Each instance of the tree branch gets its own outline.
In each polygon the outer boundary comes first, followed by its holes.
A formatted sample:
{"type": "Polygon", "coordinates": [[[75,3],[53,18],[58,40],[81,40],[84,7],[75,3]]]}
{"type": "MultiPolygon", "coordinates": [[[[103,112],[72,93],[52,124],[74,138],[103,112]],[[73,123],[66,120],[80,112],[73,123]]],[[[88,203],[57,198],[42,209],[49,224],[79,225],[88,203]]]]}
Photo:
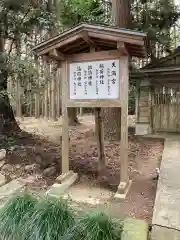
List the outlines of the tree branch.
{"type": "MultiPolygon", "coordinates": [[[[13,48],[13,44],[15,43],[16,39],[14,36],[14,39],[12,40],[8,54],[9,57],[11,53],[13,48]]],[[[28,10],[24,15],[24,16],[20,25],[20,28],[24,23],[24,21],[30,11],[30,9],[28,9],[28,10]]],[[[18,29],[15,33],[14,31],[14,35],[16,36],[17,33],[18,35],[18,29]]]]}

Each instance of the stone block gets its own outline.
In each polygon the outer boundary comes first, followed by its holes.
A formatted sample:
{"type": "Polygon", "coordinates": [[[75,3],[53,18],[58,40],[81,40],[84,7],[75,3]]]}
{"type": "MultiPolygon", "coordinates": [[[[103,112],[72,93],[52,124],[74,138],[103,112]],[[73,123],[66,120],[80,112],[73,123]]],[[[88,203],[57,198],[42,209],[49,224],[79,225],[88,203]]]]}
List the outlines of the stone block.
{"type": "Polygon", "coordinates": [[[11,195],[12,195],[18,191],[19,191],[26,185],[17,180],[14,180],[6,184],[1,187],[0,188],[0,200],[4,199],[10,196],[11,195]]]}
{"type": "Polygon", "coordinates": [[[167,228],[160,226],[153,226],[152,229],[151,240],[180,240],[180,231],[173,229],[167,228]]]}
{"type": "Polygon", "coordinates": [[[150,124],[148,123],[137,123],[136,125],[135,134],[137,135],[141,135],[139,136],[144,135],[152,133],[151,132],[150,124]]]}
{"type": "Polygon", "coordinates": [[[6,183],[6,179],[5,176],[0,173],[0,187],[4,185],[6,183]]]}
{"type": "Polygon", "coordinates": [[[127,181],[129,182],[120,182],[119,187],[118,185],[118,189],[114,197],[116,198],[114,199],[125,199],[129,191],[132,184],[132,180],[127,181]]]}
{"type": "Polygon", "coordinates": [[[67,174],[65,179],[63,179],[63,180],[60,184],[56,183],[45,193],[52,196],[58,197],[64,193],[68,188],[76,182],[78,178],[78,174],[76,173],[72,173],[71,171],[71,173],[67,178],[67,174]]]}
{"type": "Polygon", "coordinates": [[[148,225],[145,221],[134,219],[129,218],[125,220],[124,221],[123,231],[122,234],[121,239],[124,240],[147,240],[148,238],[148,225]]]}

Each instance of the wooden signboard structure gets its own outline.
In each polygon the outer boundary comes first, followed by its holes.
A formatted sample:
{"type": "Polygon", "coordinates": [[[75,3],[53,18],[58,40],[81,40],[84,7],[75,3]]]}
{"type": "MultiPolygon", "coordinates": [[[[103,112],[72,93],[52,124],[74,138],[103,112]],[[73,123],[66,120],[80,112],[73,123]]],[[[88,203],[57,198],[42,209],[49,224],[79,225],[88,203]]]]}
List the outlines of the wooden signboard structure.
{"type": "Polygon", "coordinates": [[[128,98],[129,76],[128,68],[129,57],[146,57],[146,34],[129,30],[96,25],[85,24],[81,24],[73,28],[64,32],[57,36],[34,47],[33,49],[37,56],[42,56],[59,61],[62,72],[62,102],[62,174],[60,178],[62,182],[67,180],[73,173],[69,169],[69,141],[68,118],[68,113],[67,109],[70,107],[90,107],[95,108],[96,130],[101,134],[98,134],[99,158],[100,163],[105,163],[104,154],[102,120],[100,114],[100,109],[104,107],[116,107],[121,108],[121,126],[120,157],[120,182],[117,193],[118,196],[124,195],[127,191],[130,182],[128,176],[128,98]]]}

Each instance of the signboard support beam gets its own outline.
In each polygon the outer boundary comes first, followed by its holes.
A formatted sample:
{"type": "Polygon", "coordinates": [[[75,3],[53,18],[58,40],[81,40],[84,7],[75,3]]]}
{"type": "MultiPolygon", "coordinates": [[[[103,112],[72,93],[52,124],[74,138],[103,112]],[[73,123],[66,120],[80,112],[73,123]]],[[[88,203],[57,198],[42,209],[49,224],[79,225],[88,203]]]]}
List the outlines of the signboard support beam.
{"type": "Polygon", "coordinates": [[[62,65],[62,86],[62,174],[67,173],[69,170],[69,134],[68,123],[69,121],[68,117],[68,113],[66,105],[66,97],[68,93],[67,78],[67,61],[64,61],[62,65]]]}
{"type": "Polygon", "coordinates": [[[120,152],[120,183],[118,187],[118,190],[115,196],[115,197],[124,199],[126,196],[131,185],[131,181],[129,180],[128,171],[128,97],[129,81],[128,60],[128,56],[122,56],[121,59],[120,65],[121,65],[120,86],[121,109],[121,131],[120,152]]]}
{"type": "Polygon", "coordinates": [[[104,169],[106,165],[105,155],[104,150],[104,136],[103,121],[101,113],[102,114],[101,108],[95,108],[95,130],[97,138],[98,158],[99,156],[98,166],[98,170],[100,171],[104,169]]]}
{"type": "Polygon", "coordinates": [[[67,104],[68,88],[68,80],[67,82],[68,74],[68,65],[67,61],[63,61],[62,66],[62,143],[61,162],[62,174],[57,178],[57,182],[60,183],[59,189],[66,189],[76,181],[78,177],[78,175],[69,169],[69,124],[67,104]]]}

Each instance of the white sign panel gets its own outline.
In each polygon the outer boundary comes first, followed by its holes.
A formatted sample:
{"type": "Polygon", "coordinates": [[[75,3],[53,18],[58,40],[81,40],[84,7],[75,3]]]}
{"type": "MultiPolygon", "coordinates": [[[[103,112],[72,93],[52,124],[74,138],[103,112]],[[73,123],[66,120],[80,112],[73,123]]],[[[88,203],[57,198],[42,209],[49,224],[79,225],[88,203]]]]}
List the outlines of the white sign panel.
{"type": "Polygon", "coordinates": [[[119,77],[120,76],[119,69],[119,60],[102,60],[100,61],[96,61],[76,63],[71,63],[69,67],[69,77],[70,95],[70,99],[76,100],[97,99],[119,99],[119,90],[120,86],[119,77]]]}

